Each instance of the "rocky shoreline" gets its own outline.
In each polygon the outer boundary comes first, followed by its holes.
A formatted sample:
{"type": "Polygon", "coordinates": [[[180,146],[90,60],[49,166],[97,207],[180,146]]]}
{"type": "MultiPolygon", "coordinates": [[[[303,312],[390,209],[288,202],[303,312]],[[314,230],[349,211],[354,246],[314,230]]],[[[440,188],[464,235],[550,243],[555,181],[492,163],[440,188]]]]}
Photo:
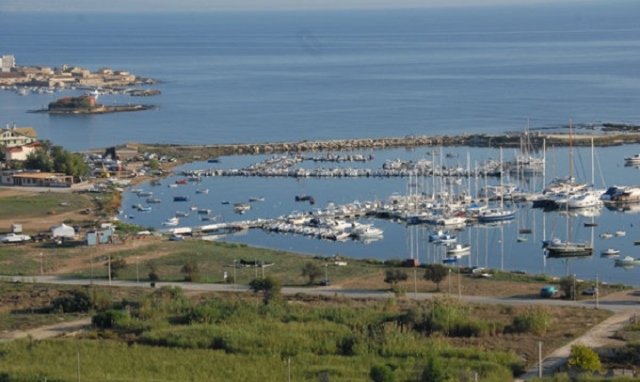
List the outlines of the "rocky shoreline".
{"type": "Polygon", "coordinates": [[[124,112],[141,111],[153,109],[156,107],[152,105],[123,105],[121,106],[103,106],[99,108],[91,109],[57,109],[51,110],[47,109],[35,110],[26,111],[29,113],[54,114],[66,114],[103,114],[120,112],[124,112]]]}

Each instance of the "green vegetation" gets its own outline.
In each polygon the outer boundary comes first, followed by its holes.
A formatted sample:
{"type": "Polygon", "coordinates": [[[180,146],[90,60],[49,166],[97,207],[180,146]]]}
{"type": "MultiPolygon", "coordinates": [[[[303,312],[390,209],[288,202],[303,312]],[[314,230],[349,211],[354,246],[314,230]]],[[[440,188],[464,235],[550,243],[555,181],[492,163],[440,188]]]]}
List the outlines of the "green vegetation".
{"type": "MultiPolygon", "coordinates": [[[[21,217],[25,218],[38,217],[42,217],[48,214],[54,214],[86,209],[93,206],[91,199],[86,195],[66,193],[41,192],[36,194],[30,194],[4,197],[0,199],[0,219],[5,219],[21,217]]],[[[8,231],[9,227],[1,227],[8,231]]]]}
{"type": "Polygon", "coordinates": [[[514,374],[522,371],[523,363],[513,351],[451,346],[445,341],[446,333],[431,324],[445,319],[444,312],[451,314],[450,322],[459,325],[469,306],[450,300],[428,301],[412,307],[421,314],[413,314],[399,304],[381,304],[377,301],[341,299],[315,299],[311,305],[305,298],[274,299],[266,305],[258,299],[248,298],[245,294],[189,300],[179,287],[163,287],[137,300],[120,301],[93,315],[93,323],[100,329],[75,340],[22,341],[0,344],[5,379],[14,381],[41,380],[76,380],[79,354],[82,380],[207,380],[214,374],[222,381],[256,380],[275,381],[284,379],[287,371],[286,359],[291,361],[292,379],[302,381],[335,380],[366,381],[370,380],[397,381],[415,380],[426,375],[447,375],[459,381],[477,373],[482,381],[511,381],[514,374]]]}
{"type": "Polygon", "coordinates": [[[529,332],[540,335],[545,333],[550,327],[552,323],[552,315],[546,307],[535,306],[537,307],[529,307],[524,313],[514,317],[513,323],[514,331],[519,332],[529,332]]]}
{"type": "Polygon", "coordinates": [[[88,165],[84,162],[83,158],[80,154],[68,152],[60,146],[53,146],[48,151],[42,148],[36,150],[28,155],[24,163],[24,168],[46,172],[57,172],[66,174],[78,179],[87,175],[89,171],[88,165]]]}
{"type": "Polygon", "coordinates": [[[450,274],[450,269],[440,264],[430,264],[425,267],[425,272],[423,276],[425,280],[431,281],[435,283],[438,291],[440,288],[440,283],[450,274]]]}
{"type": "Polygon", "coordinates": [[[65,97],[49,103],[48,108],[50,110],[63,110],[67,109],[76,110],[89,110],[93,109],[94,105],[91,98],[86,96],[80,96],[78,97],[65,97]]]}
{"type": "Polygon", "coordinates": [[[585,345],[581,344],[576,344],[571,347],[571,353],[569,358],[567,362],[569,367],[575,369],[579,371],[584,371],[593,372],[601,370],[601,363],[598,354],[590,348],[585,345]]]}
{"type": "Polygon", "coordinates": [[[279,280],[269,276],[264,278],[257,278],[253,280],[249,283],[251,290],[255,293],[263,293],[263,303],[266,305],[270,303],[280,297],[281,288],[281,284],[279,280]]]}
{"type": "Polygon", "coordinates": [[[184,275],[184,281],[191,282],[195,282],[199,281],[200,277],[199,269],[198,264],[194,261],[189,261],[182,267],[181,271],[184,275]]]}
{"type": "Polygon", "coordinates": [[[317,262],[311,261],[307,261],[304,265],[302,269],[302,274],[301,272],[302,277],[306,277],[308,280],[307,285],[314,285],[316,280],[322,276],[322,270],[320,266],[317,262]]]}

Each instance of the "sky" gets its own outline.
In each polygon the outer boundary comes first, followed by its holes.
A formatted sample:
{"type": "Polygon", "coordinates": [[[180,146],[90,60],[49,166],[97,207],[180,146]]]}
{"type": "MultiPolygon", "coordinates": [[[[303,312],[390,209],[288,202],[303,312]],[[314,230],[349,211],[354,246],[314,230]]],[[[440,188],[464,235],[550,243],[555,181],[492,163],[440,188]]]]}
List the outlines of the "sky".
{"type": "Polygon", "coordinates": [[[400,8],[451,7],[484,6],[524,4],[559,3],[572,3],[585,2],[581,0],[267,0],[113,0],[107,1],[89,0],[85,1],[71,0],[1,0],[0,5],[0,12],[23,11],[32,11],[53,12],[57,11],[72,12],[175,12],[232,10],[236,11],[251,10],[300,10],[323,9],[367,9],[400,8]]]}

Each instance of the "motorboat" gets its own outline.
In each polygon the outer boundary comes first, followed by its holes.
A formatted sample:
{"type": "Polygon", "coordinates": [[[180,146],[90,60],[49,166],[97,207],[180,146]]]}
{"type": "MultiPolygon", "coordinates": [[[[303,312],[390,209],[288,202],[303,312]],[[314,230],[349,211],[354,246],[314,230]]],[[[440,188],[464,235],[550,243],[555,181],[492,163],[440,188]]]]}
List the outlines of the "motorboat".
{"type": "Polygon", "coordinates": [[[235,212],[242,214],[243,213],[251,209],[251,205],[246,203],[235,203],[233,208],[235,212]]]}
{"type": "Polygon", "coordinates": [[[457,238],[456,236],[451,234],[449,231],[445,231],[439,230],[429,236],[429,240],[430,242],[441,243],[451,243],[456,242],[457,238]]]}
{"type": "Polygon", "coordinates": [[[626,256],[623,258],[617,259],[615,260],[615,264],[621,266],[636,265],[640,265],[640,258],[635,258],[631,256],[626,256]]]}
{"type": "Polygon", "coordinates": [[[249,197],[249,202],[262,202],[266,199],[263,197],[249,197]]]}
{"type": "Polygon", "coordinates": [[[148,206],[142,206],[138,207],[138,209],[140,212],[148,212],[152,210],[152,207],[148,206]]]}
{"type": "Polygon", "coordinates": [[[175,215],[178,217],[188,217],[189,215],[189,213],[188,212],[180,211],[176,211],[175,215]]]}
{"type": "Polygon", "coordinates": [[[210,209],[199,209],[197,210],[198,214],[203,215],[208,215],[212,212],[211,211],[210,209]]]}
{"type": "Polygon", "coordinates": [[[448,251],[446,252],[448,256],[459,256],[464,254],[468,254],[470,251],[470,245],[468,244],[456,244],[456,245],[446,250],[448,251]]]}
{"type": "Polygon", "coordinates": [[[380,238],[383,234],[383,230],[379,228],[374,227],[373,225],[367,224],[358,224],[353,227],[351,231],[352,236],[358,239],[374,238],[380,238]]]}
{"type": "Polygon", "coordinates": [[[166,226],[174,226],[178,225],[180,221],[178,217],[173,217],[164,221],[162,224],[166,226]]]}
{"type": "Polygon", "coordinates": [[[636,164],[640,164],[640,154],[636,154],[634,155],[629,157],[625,157],[624,159],[625,163],[636,164]]]}
{"type": "Polygon", "coordinates": [[[602,239],[608,239],[614,236],[612,235],[614,234],[608,233],[603,233],[598,236],[602,239]]]}
{"type": "Polygon", "coordinates": [[[445,264],[453,264],[457,262],[458,261],[458,257],[452,256],[448,256],[441,261],[445,264]]]}
{"type": "Polygon", "coordinates": [[[188,196],[174,196],[173,199],[174,202],[182,202],[190,200],[188,196]]]}
{"type": "Polygon", "coordinates": [[[606,257],[618,256],[620,254],[620,250],[610,248],[606,249],[601,251],[601,256],[606,257]]]}
{"type": "Polygon", "coordinates": [[[186,185],[188,183],[188,179],[178,179],[180,180],[176,180],[175,184],[180,185],[186,185]]]}
{"type": "Polygon", "coordinates": [[[621,237],[626,235],[626,231],[622,230],[617,230],[619,231],[615,231],[614,234],[617,237],[621,237]]]}
{"type": "Polygon", "coordinates": [[[168,239],[171,241],[184,241],[184,236],[179,234],[174,234],[168,239]]]}
{"type": "Polygon", "coordinates": [[[195,193],[200,194],[207,194],[209,193],[209,189],[199,189],[195,191],[197,192],[195,193]]]}
{"type": "Polygon", "coordinates": [[[161,203],[161,199],[155,198],[148,198],[147,200],[146,198],[146,203],[155,204],[161,203]]]}

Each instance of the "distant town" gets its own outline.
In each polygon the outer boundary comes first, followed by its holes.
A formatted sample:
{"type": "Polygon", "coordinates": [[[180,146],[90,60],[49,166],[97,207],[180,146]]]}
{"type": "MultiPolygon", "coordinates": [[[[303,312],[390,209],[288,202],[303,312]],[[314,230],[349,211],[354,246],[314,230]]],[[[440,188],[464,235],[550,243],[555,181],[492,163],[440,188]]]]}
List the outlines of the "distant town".
{"type": "Polygon", "coordinates": [[[24,95],[28,94],[29,88],[41,90],[71,89],[75,88],[84,89],[115,89],[140,85],[152,85],[158,82],[152,79],[136,76],[124,70],[113,70],[109,68],[101,68],[94,72],[84,68],[64,64],[59,67],[39,66],[17,66],[15,57],[11,55],[2,55],[0,59],[0,89],[13,89],[24,95]]]}

